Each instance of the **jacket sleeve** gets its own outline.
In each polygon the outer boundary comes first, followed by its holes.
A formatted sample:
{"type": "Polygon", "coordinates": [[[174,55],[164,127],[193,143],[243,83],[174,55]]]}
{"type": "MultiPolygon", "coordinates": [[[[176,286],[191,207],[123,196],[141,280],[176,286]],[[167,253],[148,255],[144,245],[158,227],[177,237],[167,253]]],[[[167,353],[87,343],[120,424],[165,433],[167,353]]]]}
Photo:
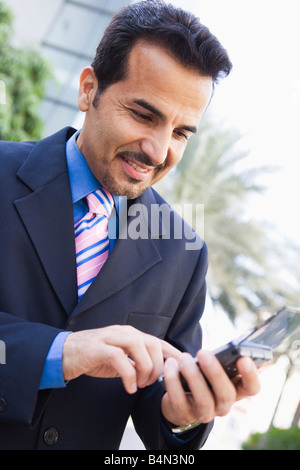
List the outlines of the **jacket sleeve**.
{"type": "Polygon", "coordinates": [[[6,349],[6,364],[0,364],[0,397],[2,405],[0,415],[0,420],[13,421],[34,425],[37,420],[47,401],[50,391],[48,390],[39,391],[40,383],[48,351],[55,337],[61,330],[56,328],[38,323],[28,322],[13,315],[6,313],[0,312],[0,330],[1,340],[4,341],[6,349]]]}

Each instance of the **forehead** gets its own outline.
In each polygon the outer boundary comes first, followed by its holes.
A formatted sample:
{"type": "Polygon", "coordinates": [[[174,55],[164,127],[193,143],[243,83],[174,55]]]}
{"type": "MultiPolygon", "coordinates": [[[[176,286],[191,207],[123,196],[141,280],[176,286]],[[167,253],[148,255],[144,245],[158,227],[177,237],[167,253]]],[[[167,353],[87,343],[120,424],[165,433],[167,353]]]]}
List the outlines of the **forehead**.
{"type": "Polygon", "coordinates": [[[127,78],[120,83],[124,97],[134,96],[136,98],[146,98],[154,101],[162,107],[167,108],[176,109],[184,113],[190,113],[196,118],[200,118],[210,99],[212,94],[212,78],[203,76],[198,72],[193,69],[186,68],[178,62],[162,47],[141,41],[136,44],[132,49],[129,55],[128,61],[127,78]]]}

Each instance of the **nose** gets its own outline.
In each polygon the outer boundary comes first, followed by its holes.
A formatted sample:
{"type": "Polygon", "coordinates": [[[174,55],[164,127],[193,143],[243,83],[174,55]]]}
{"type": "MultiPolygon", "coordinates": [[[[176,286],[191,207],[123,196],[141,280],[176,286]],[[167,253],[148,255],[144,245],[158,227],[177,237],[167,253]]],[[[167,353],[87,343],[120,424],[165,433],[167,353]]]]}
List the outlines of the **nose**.
{"type": "Polygon", "coordinates": [[[170,149],[171,137],[170,132],[163,129],[159,129],[141,139],[140,144],[141,151],[147,155],[150,158],[153,165],[160,165],[164,163],[168,155],[170,149]]]}

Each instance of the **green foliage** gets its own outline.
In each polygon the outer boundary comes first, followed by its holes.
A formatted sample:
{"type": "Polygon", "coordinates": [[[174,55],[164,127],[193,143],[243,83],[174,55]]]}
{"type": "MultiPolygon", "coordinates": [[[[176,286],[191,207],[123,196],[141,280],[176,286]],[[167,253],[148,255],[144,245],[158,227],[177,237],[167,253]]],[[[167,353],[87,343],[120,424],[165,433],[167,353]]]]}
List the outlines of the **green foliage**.
{"type": "Polygon", "coordinates": [[[245,450],[300,450],[300,427],[294,427],[287,429],[279,429],[275,427],[271,427],[269,431],[263,434],[259,433],[256,433],[250,436],[250,438],[241,446],[245,450]]]}
{"type": "Polygon", "coordinates": [[[5,104],[0,104],[0,139],[5,140],[13,140],[17,141],[26,140],[32,140],[41,138],[43,129],[43,123],[38,114],[39,107],[45,91],[45,83],[50,74],[50,69],[46,61],[41,56],[37,50],[31,49],[16,49],[11,44],[13,17],[8,7],[2,2],[0,2],[0,81],[5,84],[5,104]]]}

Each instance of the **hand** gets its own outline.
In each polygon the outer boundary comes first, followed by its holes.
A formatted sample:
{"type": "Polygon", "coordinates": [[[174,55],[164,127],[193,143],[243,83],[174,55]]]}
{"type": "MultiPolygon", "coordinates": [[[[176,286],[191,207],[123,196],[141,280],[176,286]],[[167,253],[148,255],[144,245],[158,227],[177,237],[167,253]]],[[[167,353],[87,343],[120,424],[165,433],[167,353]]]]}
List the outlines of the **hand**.
{"type": "Polygon", "coordinates": [[[237,363],[239,374],[233,383],[228,377],[220,363],[216,358],[213,353],[201,350],[197,354],[198,362],[203,373],[201,372],[191,356],[185,352],[177,362],[174,358],[167,359],[165,363],[164,378],[167,391],[162,400],[162,412],[166,420],[177,426],[184,426],[198,422],[207,423],[214,419],[217,416],[225,416],[230,411],[233,404],[240,399],[249,396],[255,395],[260,390],[260,385],[256,368],[252,360],[246,357],[239,359],[237,363]],[[179,376],[179,369],[188,383],[191,393],[186,393],[181,384],[179,376]],[[206,376],[211,385],[211,389],[205,379],[203,374],[206,376]]]}
{"type": "Polygon", "coordinates": [[[143,333],[128,325],[116,325],[103,328],[80,331],[68,334],[64,345],[62,366],[65,380],[71,380],[83,374],[95,377],[109,378],[116,377],[121,377],[125,388],[128,393],[135,393],[138,387],[144,387],[153,383],[163,372],[164,359],[171,357],[179,359],[181,353],[168,343],[150,335],[143,333]]]}

